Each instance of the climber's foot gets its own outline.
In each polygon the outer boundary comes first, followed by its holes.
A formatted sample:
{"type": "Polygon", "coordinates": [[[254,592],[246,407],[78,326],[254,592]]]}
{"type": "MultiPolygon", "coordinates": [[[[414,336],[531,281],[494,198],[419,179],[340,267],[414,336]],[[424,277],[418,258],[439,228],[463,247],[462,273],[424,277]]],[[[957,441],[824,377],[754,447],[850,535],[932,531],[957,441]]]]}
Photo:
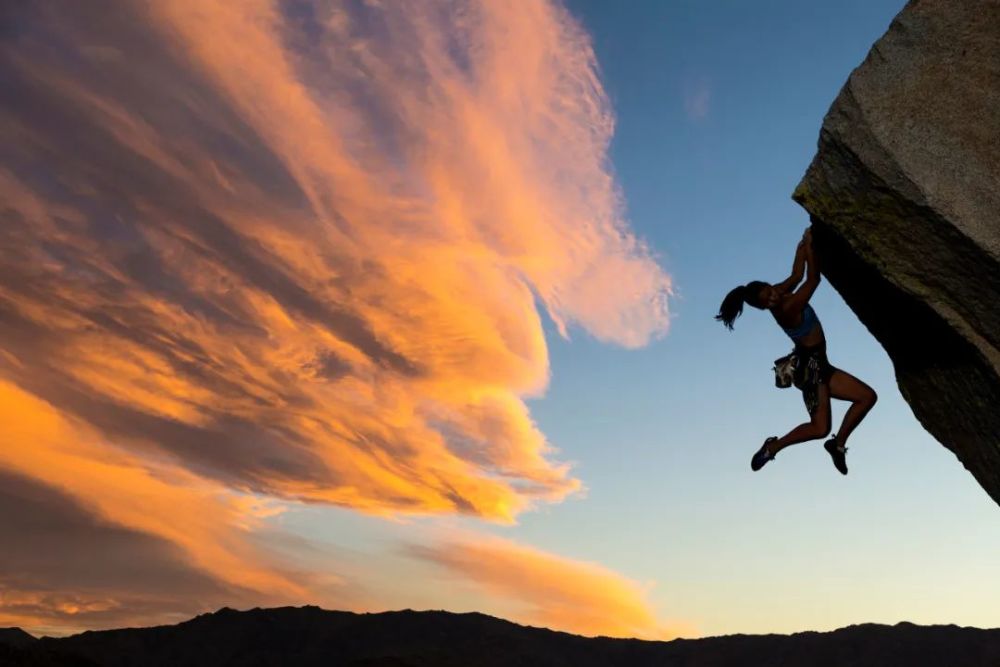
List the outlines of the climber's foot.
{"type": "Polygon", "coordinates": [[[824,448],[830,455],[837,470],[844,475],[848,475],[848,469],[846,463],[846,454],[847,448],[842,446],[837,442],[836,435],[824,443],[824,448]]]}
{"type": "Polygon", "coordinates": [[[766,439],[764,443],[758,451],[753,456],[751,462],[751,468],[753,471],[757,471],[767,463],[775,458],[775,454],[771,453],[768,446],[771,442],[776,441],[778,438],[773,436],[766,439]]]}

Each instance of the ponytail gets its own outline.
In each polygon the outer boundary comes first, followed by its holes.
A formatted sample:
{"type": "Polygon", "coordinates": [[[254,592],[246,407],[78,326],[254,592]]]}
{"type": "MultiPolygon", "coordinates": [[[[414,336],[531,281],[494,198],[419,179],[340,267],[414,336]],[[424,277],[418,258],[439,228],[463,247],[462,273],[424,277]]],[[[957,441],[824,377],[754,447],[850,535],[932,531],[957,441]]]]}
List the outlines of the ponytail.
{"type": "Polygon", "coordinates": [[[739,286],[728,293],[721,305],[718,313],[715,317],[716,321],[721,321],[729,330],[733,330],[733,325],[735,321],[742,313],[747,291],[746,286],[739,286]]]}
{"type": "Polygon", "coordinates": [[[743,286],[738,287],[730,291],[725,298],[715,319],[722,322],[728,329],[732,330],[734,322],[742,314],[744,302],[757,308],[764,308],[764,304],[760,300],[760,293],[763,288],[768,287],[768,283],[762,281],[754,280],[743,286]]]}

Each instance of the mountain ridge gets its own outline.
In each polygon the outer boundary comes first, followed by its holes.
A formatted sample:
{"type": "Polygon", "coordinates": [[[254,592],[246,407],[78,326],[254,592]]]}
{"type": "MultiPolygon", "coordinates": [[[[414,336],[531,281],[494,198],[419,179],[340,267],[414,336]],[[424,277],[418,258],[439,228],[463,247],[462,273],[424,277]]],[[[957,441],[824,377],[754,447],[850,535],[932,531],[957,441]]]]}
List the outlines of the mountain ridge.
{"type": "Polygon", "coordinates": [[[951,624],[922,626],[906,621],[895,624],[859,623],[828,631],[806,631],[790,634],[734,634],[694,639],[648,640],[631,638],[585,637],[547,628],[526,626],[478,612],[418,611],[410,609],[376,612],[329,611],[309,604],[301,607],[257,608],[241,611],[226,607],[172,625],[88,631],[62,638],[41,637],[16,646],[4,642],[4,636],[31,636],[18,629],[0,630],[0,665],[43,667],[125,667],[130,665],[193,667],[224,665],[263,667],[282,665],[343,665],[347,667],[440,667],[520,665],[558,667],[682,665],[688,667],[722,667],[731,665],[816,666],[851,664],[860,667],[891,664],[961,667],[1000,664],[1000,629],[982,629],[951,624]]]}

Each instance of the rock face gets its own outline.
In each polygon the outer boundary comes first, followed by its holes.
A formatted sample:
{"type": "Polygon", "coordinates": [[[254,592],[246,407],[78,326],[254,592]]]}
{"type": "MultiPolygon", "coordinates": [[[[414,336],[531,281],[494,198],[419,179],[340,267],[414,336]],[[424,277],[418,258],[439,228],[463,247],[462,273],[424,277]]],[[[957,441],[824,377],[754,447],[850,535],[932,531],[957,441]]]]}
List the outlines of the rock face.
{"type": "Polygon", "coordinates": [[[924,427],[956,455],[993,499],[1000,504],[1000,0],[910,0],[845,84],[822,123],[817,154],[792,197],[810,212],[823,272],[892,358],[901,392],[924,427]]]}

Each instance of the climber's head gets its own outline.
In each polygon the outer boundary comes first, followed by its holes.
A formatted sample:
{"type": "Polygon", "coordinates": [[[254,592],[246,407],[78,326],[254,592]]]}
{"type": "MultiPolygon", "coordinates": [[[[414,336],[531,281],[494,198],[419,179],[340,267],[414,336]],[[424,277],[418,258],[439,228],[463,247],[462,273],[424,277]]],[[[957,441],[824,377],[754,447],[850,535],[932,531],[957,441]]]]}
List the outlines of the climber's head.
{"type": "Polygon", "coordinates": [[[770,309],[778,303],[779,296],[778,292],[771,284],[761,281],[752,281],[730,291],[726,296],[715,319],[722,322],[725,326],[731,330],[736,319],[741,315],[744,303],[759,309],[770,309]]]}

